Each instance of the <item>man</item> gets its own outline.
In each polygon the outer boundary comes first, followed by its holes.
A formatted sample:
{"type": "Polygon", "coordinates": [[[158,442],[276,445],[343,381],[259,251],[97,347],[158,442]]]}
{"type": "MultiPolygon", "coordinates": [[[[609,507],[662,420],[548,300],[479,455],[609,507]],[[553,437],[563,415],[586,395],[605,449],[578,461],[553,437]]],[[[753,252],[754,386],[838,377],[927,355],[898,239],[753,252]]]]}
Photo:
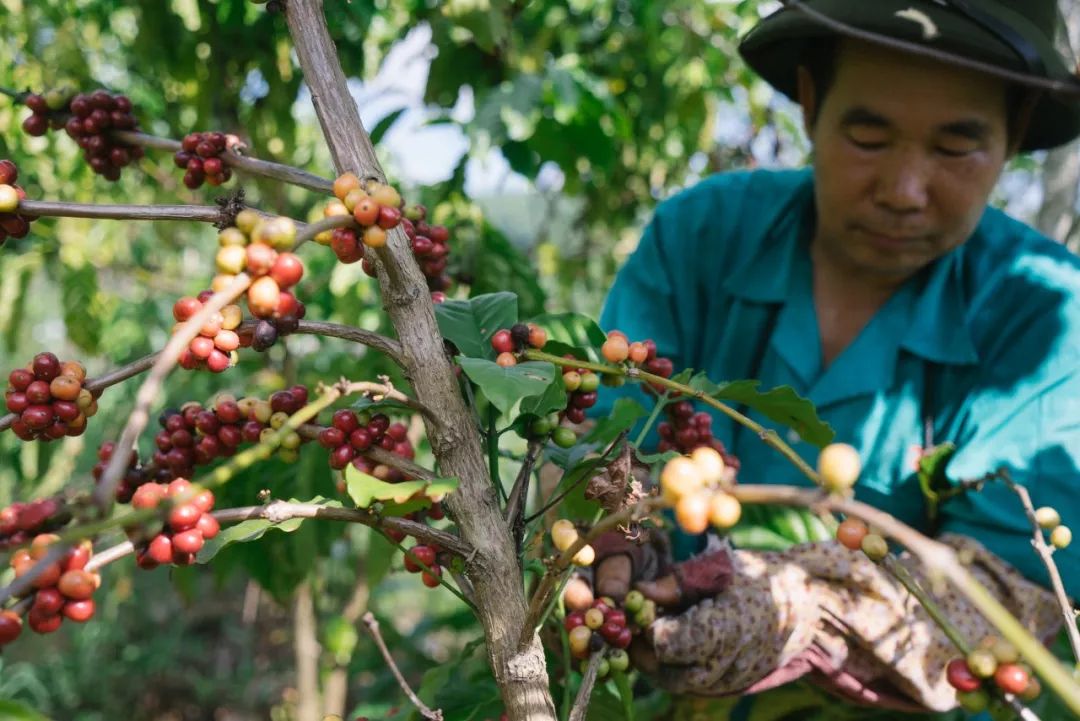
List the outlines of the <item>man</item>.
{"type": "MultiPolygon", "coordinates": [[[[842,441],[858,448],[865,466],[855,496],[947,541],[974,559],[972,568],[1031,630],[1045,638],[1058,630],[1060,614],[1044,589],[1047,574],[1030,547],[1031,530],[1015,495],[998,482],[943,505],[938,529],[931,529],[913,466],[920,448],[949,441],[959,448],[946,469],[951,481],[976,478],[1003,466],[1030,491],[1036,505],[1057,507],[1066,524],[1080,525],[1080,262],[1064,248],[986,205],[1005,164],[1015,153],[1061,145],[1080,133],[1079,85],[1052,46],[1058,15],[1054,0],[804,0],[790,3],[751,30],[739,49],[750,66],[800,104],[814,153],[811,170],[719,174],[663,203],[609,293],[601,323],[636,340],[652,338],[677,367],[703,370],[715,381],[755,377],[765,388],[787,385],[811,400],[842,441]]],[[[957,704],[943,665],[958,653],[895,582],[863,558],[830,543],[779,554],[735,553],[733,578],[716,594],[702,592],[699,557],[679,574],[641,588],[691,607],[654,625],[641,661],[674,691],[711,695],[750,693],[805,675],[852,700],[897,708],[946,710],[957,704]]],[[[809,483],[787,460],[723,417],[715,418],[714,433],[740,460],[743,482],[809,483]]],[[[598,584],[623,592],[645,564],[616,544],[597,567],[598,584]]],[[[940,600],[972,642],[989,629],[962,599],[945,594],[940,600]]],[[[1070,595],[1080,597],[1080,555],[1074,546],[1055,555],[1070,595]]],[[[818,449],[789,434],[794,449],[813,466],[818,449]]]]}

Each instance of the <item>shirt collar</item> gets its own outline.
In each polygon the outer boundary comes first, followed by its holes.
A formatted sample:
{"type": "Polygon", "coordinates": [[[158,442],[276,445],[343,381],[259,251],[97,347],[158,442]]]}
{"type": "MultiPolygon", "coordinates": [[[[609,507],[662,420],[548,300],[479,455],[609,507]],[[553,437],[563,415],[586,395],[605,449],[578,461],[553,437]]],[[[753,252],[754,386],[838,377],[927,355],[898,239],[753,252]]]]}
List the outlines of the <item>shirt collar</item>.
{"type": "MultiPolygon", "coordinates": [[[[965,248],[961,246],[937,260],[909,282],[919,285],[907,326],[899,345],[905,350],[930,361],[956,365],[975,364],[980,360],[968,326],[968,301],[963,286],[963,263],[965,248]]],[[[812,232],[815,214],[812,171],[806,173],[786,202],[773,206],[776,210],[761,223],[765,230],[763,239],[745,261],[735,268],[724,284],[724,289],[732,295],[748,301],[762,303],[783,303],[788,300],[792,281],[792,273],[800,254],[806,254],[804,239],[812,232]]],[[[748,233],[748,240],[753,241],[753,233],[748,233]]],[[[758,207],[752,211],[759,212],[764,208],[758,207]]]]}

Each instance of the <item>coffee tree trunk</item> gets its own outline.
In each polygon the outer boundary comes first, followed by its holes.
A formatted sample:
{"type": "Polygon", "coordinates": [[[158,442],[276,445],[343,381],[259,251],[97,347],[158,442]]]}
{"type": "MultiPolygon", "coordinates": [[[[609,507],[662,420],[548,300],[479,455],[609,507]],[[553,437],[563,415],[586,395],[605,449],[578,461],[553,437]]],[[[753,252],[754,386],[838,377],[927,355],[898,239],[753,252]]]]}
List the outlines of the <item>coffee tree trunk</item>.
{"type": "MultiPolygon", "coordinates": [[[[497,493],[487,469],[483,447],[471,413],[463,400],[437,325],[429,291],[401,228],[393,230],[386,246],[377,252],[378,278],[385,308],[404,348],[405,371],[417,398],[434,413],[424,421],[440,473],[460,479],[459,489],[448,497],[448,507],[463,537],[476,551],[465,569],[473,585],[489,658],[510,719],[556,719],[542,649],[535,634],[527,647],[519,650],[516,643],[526,618],[527,605],[511,534],[500,510],[497,493]]],[[[302,69],[337,172],[351,171],[362,177],[385,178],[350,93],[323,15],[322,0],[287,0],[286,15],[302,69]]]]}

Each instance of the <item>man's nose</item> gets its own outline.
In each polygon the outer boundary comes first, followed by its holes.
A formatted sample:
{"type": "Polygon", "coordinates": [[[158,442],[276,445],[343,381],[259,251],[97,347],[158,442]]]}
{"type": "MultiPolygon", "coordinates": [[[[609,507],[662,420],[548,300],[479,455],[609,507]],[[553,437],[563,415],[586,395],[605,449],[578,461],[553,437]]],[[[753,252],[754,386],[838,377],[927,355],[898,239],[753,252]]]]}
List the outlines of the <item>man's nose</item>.
{"type": "Polygon", "coordinates": [[[911,150],[898,148],[883,159],[875,189],[875,203],[896,213],[908,213],[922,210],[927,206],[929,193],[928,189],[931,170],[928,163],[917,153],[911,150]]]}

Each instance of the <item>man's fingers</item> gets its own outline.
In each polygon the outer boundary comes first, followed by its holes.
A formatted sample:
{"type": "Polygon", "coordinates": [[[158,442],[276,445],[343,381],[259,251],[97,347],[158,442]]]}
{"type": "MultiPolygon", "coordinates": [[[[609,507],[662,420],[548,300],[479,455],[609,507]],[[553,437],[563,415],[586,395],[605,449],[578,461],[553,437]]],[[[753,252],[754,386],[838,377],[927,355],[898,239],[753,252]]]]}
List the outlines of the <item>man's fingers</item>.
{"type": "Polygon", "coordinates": [[[617,601],[621,601],[629,591],[632,578],[632,563],[630,558],[626,553],[605,558],[598,566],[595,577],[595,590],[596,596],[608,596],[617,601]]]}
{"type": "Polygon", "coordinates": [[[671,609],[680,606],[681,592],[678,580],[672,573],[654,581],[640,581],[634,585],[645,597],[654,601],[658,606],[671,609]]]}

